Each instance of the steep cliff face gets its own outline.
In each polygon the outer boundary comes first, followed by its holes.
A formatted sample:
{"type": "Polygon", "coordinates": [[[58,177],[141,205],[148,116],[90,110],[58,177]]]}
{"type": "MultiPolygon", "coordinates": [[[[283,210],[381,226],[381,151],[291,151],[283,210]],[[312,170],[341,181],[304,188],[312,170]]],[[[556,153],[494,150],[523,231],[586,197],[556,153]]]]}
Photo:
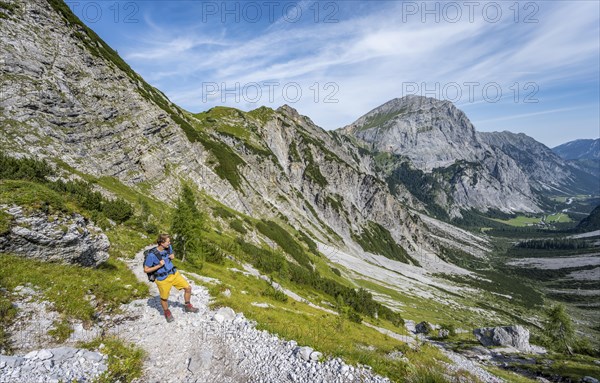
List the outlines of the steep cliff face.
{"type": "MultiPolygon", "coordinates": [[[[235,194],[236,190],[225,178],[218,175],[208,163],[213,154],[202,145],[188,136],[196,133],[190,122],[195,120],[192,116],[171,103],[162,93],[148,85],[105,43],[71,14],[67,6],[60,0],[38,0],[29,2],[13,2],[8,17],[0,21],[0,44],[3,63],[0,73],[3,96],[0,103],[2,131],[0,142],[13,152],[60,160],[79,171],[97,176],[113,176],[130,186],[144,183],[159,199],[168,200],[175,198],[180,179],[190,179],[216,197],[227,203],[229,194],[235,194]]],[[[231,201],[240,209],[235,199],[231,201]]]]}
{"type": "Polygon", "coordinates": [[[2,107],[2,134],[0,138],[3,146],[18,152],[27,152],[44,157],[59,158],[74,168],[90,174],[115,176],[129,184],[160,178],[168,164],[178,162],[171,152],[202,154],[201,148],[191,145],[168,111],[175,116],[182,113],[157,91],[146,84],[107,46],[91,31],[86,28],[71,15],[66,5],[59,1],[33,1],[29,2],[13,2],[14,8],[11,14],[0,22],[0,41],[3,63],[0,74],[1,85],[3,90],[2,107]]]}
{"type": "Polygon", "coordinates": [[[401,245],[403,262],[417,264],[415,253],[435,259],[438,245],[414,210],[422,210],[422,204],[400,184],[393,195],[377,172],[373,159],[345,136],[319,128],[292,108],[285,106],[276,111],[264,107],[248,113],[228,108],[217,108],[195,115],[178,108],[161,93],[144,82],[110,47],[72,15],[67,6],[59,0],[36,0],[28,2],[11,2],[6,18],[0,19],[0,48],[3,64],[0,70],[0,86],[3,91],[0,103],[1,143],[15,155],[34,155],[54,161],[58,160],[79,171],[96,176],[114,176],[129,186],[142,187],[158,198],[167,201],[175,199],[181,180],[190,181],[213,198],[239,211],[259,217],[284,217],[293,226],[326,243],[335,243],[358,253],[370,248],[368,237],[377,234],[401,245]]]}
{"type": "Polygon", "coordinates": [[[418,189],[414,184],[415,178],[422,182],[426,180],[429,186],[428,194],[420,193],[417,197],[432,209],[432,203],[442,208],[451,216],[461,216],[460,210],[474,208],[478,210],[498,209],[507,212],[538,212],[541,208],[541,197],[545,194],[583,194],[596,193],[598,182],[597,164],[586,162],[566,162],[544,145],[525,135],[508,132],[477,132],[464,113],[449,102],[418,96],[408,96],[400,99],[394,99],[371,111],[352,124],[342,128],[337,132],[354,137],[367,148],[376,153],[390,153],[395,160],[385,160],[383,168],[385,176],[395,184],[404,184],[411,192],[418,194],[418,189]]]}
{"type": "Polygon", "coordinates": [[[378,152],[388,152],[400,157],[400,163],[408,159],[412,165],[423,172],[432,174],[432,178],[437,180],[442,190],[436,190],[438,203],[452,215],[460,215],[459,210],[473,208],[484,211],[492,208],[507,211],[519,211],[536,212],[540,210],[536,196],[532,190],[527,176],[518,165],[516,160],[505,153],[500,148],[490,145],[482,139],[464,113],[449,102],[418,96],[409,96],[399,99],[395,99],[373,110],[360,118],[356,122],[339,130],[343,134],[354,136],[372,150],[378,152]],[[446,194],[445,198],[439,195],[446,194]]]}
{"type": "Polygon", "coordinates": [[[352,124],[341,129],[342,133],[351,135],[368,144],[369,149],[381,152],[388,152],[409,157],[416,167],[426,171],[439,167],[446,167],[454,163],[456,159],[473,162],[478,160],[487,147],[479,141],[475,129],[463,112],[453,106],[450,102],[417,96],[408,96],[403,98],[391,100],[361,117],[352,124]]]}
{"type": "MultiPolygon", "coordinates": [[[[414,252],[424,244],[429,248],[434,245],[426,239],[426,230],[417,215],[406,205],[390,193],[387,186],[372,169],[372,161],[360,155],[358,148],[347,139],[317,127],[312,121],[289,106],[284,106],[276,110],[262,108],[246,113],[226,108],[216,108],[196,116],[203,133],[226,143],[241,160],[240,165],[227,174],[228,178],[240,179],[240,189],[235,197],[244,205],[257,212],[262,205],[269,215],[283,214],[289,222],[314,234],[316,238],[325,242],[353,242],[352,237],[361,234],[373,221],[387,229],[395,240],[399,242],[410,252],[414,252]],[[239,127],[233,134],[231,126],[239,127]]],[[[408,191],[404,191],[406,201],[414,200],[408,191]]]]}
{"type": "Polygon", "coordinates": [[[514,159],[517,165],[527,176],[529,182],[534,189],[543,192],[573,194],[594,192],[594,182],[578,168],[570,164],[544,145],[523,133],[517,134],[506,131],[502,132],[478,132],[479,138],[491,146],[499,149],[507,155],[514,159]]]}

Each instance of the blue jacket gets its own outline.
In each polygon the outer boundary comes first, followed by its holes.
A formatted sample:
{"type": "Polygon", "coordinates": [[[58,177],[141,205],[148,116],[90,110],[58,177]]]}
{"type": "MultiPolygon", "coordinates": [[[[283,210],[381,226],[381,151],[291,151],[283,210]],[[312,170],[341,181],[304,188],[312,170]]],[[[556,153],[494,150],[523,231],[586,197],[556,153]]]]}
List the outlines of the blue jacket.
{"type": "Polygon", "coordinates": [[[161,259],[165,260],[165,264],[155,272],[156,274],[156,279],[160,281],[166,279],[168,275],[174,273],[176,269],[169,256],[172,252],[172,248],[170,245],[169,248],[161,251],[156,248],[152,249],[149,253],[145,262],[145,266],[149,267],[153,267],[159,264],[161,259]]]}

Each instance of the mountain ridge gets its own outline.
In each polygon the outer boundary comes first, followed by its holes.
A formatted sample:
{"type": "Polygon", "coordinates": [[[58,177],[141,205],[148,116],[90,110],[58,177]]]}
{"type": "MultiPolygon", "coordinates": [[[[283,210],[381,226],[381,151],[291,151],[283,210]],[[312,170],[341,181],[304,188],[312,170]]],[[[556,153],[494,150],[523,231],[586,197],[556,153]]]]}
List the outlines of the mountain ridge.
{"type": "Polygon", "coordinates": [[[0,138],[4,146],[14,148],[15,153],[36,155],[42,158],[58,159],[74,169],[95,176],[114,176],[128,186],[142,185],[146,192],[164,201],[174,202],[181,181],[186,180],[224,204],[239,211],[267,218],[285,217],[297,228],[312,232],[316,239],[330,243],[345,243],[356,249],[365,248],[354,242],[378,226],[381,235],[388,235],[412,257],[424,257],[422,264],[440,268],[435,241],[426,238],[428,231],[412,207],[420,208],[415,198],[404,188],[398,194],[403,198],[390,194],[385,182],[378,177],[372,160],[350,141],[319,128],[288,105],[275,110],[262,109],[247,113],[222,107],[195,115],[175,106],[109,53],[109,49],[97,51],[102,42],[78,22],[63,3],[53,0],[48,3],[39,0],[20,10],[22,20],[11,18],[2,20],[3,28],[14,31],[0,36],[5,62],[1,72],[4,85],[17,76],[20,85],[18,89],[8,86],[5,95],[12,101],[2,104],[2,118],[6,128],[0,138]],[[19,35],[27,35],[33,49],[19,50],[19,35]],[[44,36],[27,28],[24,19],[48,32],[44,36]],[[61,45],[47,43],[61,41],[61,45]]]}
{"type": "MultiPolygon", "coordinates": [[[[544,145],[523,133],[497,132],[478,132],[465,114],[448,101],[412,95],[390,101],[370,111],[351,124],[336,131],[354,137],[368,149],[376,153],[383,152],[406,158],[410,165],[423,172],[440,185],[436,193],[437,204],[452,216],[462,216],[461,210],[476,209],[484,212],[491,208],[507,212],[540,212],[544,207],[544,200],[547,194],[556,193],[565,195],[569,194],[590,193],[595,187],[588,179],[587,169],[567,163],[544,145]]],[[[395,166],[399,169],[407,160],[398,160],[395,166]]],[[[388,172],[387,177],[394,176],[388,172]]]]}
{"type": "Polygon", "coordinates": [[[565,160],[577,160],[581,159],[594,160],[600,160],[600,138],[596,139],[579,139],[570,141],[554,147],[551,150],[565,160]]]}

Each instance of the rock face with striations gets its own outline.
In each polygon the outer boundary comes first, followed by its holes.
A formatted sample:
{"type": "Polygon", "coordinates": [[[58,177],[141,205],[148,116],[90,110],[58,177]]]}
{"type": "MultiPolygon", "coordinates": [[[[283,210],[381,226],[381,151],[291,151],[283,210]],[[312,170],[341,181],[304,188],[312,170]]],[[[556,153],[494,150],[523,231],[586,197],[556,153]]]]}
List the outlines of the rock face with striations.
{"type": "Polygon", "coordinates": [[[568,164],[544,145],[525,135],[506,132],[481,133],[477,131],[465,114],[450,102],[419,96],[407,96],[392,100],[376,108],[340,130],[344,134],[353,136],[373,151],[390,153],[396,156],[399,165],[407,160],[416,168],[431,175],[438,181],[445,196],[440,196],[440,190],[436,190],[438,203],[453,215],[461,215],[457,210],[474,208],[483,211],[493,208],[508,212],[540,212],[540,192],[589,193],[595,188],[594,182],[589,182],[589,174],[568,164]]]}
{"type": "Polygon", "coordinates": [[[569,163],[543,144],[522,133],[518,134],[506,131],[501,132],[479,132],[478,134],[481,140],[505,153],[516,161],[517,166],[527,175],[529,182],[535,190],[555,192],[562,192],[566,194],[586,194],[595,191],[597,183],[590,179],[590,175],[569,163]]]}
{"type": "Polygon", "coordinates": [[[17,254],[29,258],[54,262],[77,264],[84,266],[98,266],[109,258],[108,249],[110,244],[107,237],[101,230],[90,223],[79,214],[67,215],[56,215],[52,217],[40,212],[29,213],[21,207],[15,206],[0,205],[0,209],[13,217],[10,230],[0,236],[0,252],[17,254]]]}
{"type": "MultiPolygon", "coordinates": [[[[168,113],[175,115],[182,112],[173,106],[160,92],[146,84],[118,55],[72,15],[67,5],[60,0],[11,1],[14,7],[0,23],[0,48],[2,64],[0,68],[0,86],[3,94],[0,100],[1,145],[11,147],[14,152],[48,158],[58,158],[79,171],[96,176],[115,176],[128,185],[159,178],[163,175],[165,167],[181,159],[172,153],[197,153],[197,148],[190,145],[183,132],[168,113]],[[164,108],[156,107],[159,102],[164,108]]],[[[163,186],[157,191],[166,196],[171,190],[163,186]]],[[[187,166],[193,169],[197,165],[195,161],[187,161],[187,166]]]]}
{"type": "Polygon", "coordinates": [[[428,171],[438,167],[447,167],[459,159],[471,162],[479,160],[483,152],[490,149],[478,139],[477,133],[465,114],[449,102],[435,99],[417,96],[407,96],[399,99],[394,99],[372,110],[341,130],[345,134],[353,135],[362,141],[368,144],[370,148],[380,152],[389,152],[408,157],[417,168],[428,171]]]}
{"type": "Polygon", "coordinates": [[[520,169],[515,160],[496,147],[490,145],[482,140],[465,114],[450,102],[418,96],[407,96],[400,99],[394,99],[369,112],[350,125],[339,130],[344,134],[354,136],[372,150],[379,152],[387,152],[398,156],[400,161],[409,160],[414,167],[437,178],[448,197],[448,205],[443,207],[454,215],[461,215],[457,210],[473,208],[484,211],[493,208],[505,211],[522,211],[535,212],[540,211],[536,197],[528,181],[527,175],[520,169]]]}
{"type": "Polygon", "coordinates": [[[186,180],[227,206],[252,216],[270,219],[283,215],[296,229],[311,228],[311,236],[318,241],[359,248],[353,239],[373,222],[389,231],[392,238],[413,255],[419,246],[435,250],[434,239],[428,237],[428,230],[412,209],[420,210],[419,202],[405,189],[393,196],[374,170],[371,157],[362,154],[350,140],[335,133],[324,131],[292,108],[285,106],[276,111],[264,107],[248,113],[222,107],[207,118],[187,112],[173,104],[159,91],[150,86],[92,31],[79,21],[61,0],[34,0],[27,2],[14,2],[15,7],[5,12],[7,17],[0,20],[0,51],[3,64],[0,68],[0,88],[4,91],[0,103],[0,144],[20,155],[34,155],[51,160],[58,159],[78,171],[97,176],[111,176],[133,188],[143,182],[144,191],[163,201],[175,201],[181,180],[186,180]],[[221,131],[223,126],[234,126],[244,133],[237,135],[221,131]]]}

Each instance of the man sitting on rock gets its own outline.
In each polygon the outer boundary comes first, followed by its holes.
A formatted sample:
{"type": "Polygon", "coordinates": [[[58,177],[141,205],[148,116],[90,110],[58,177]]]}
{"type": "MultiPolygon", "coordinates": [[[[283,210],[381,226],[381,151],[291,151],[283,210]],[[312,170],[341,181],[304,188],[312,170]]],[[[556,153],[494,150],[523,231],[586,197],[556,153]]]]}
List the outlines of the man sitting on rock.
{"type": "Polygon", "coordinates": [[[172,322],[174,319],[168,307],[168,300],[172,286],[179,290],[184,289],[185,312],[197,313],[199,310],[190,304],[191,292],[192,290],[190,285],[176,269],[172,262],[174,256],[171,245],[170,236],[166,234],[160,234],[157,240],[157,247],[149,253],[144,266],[144,272],[149,273],[156,272],[156,283],[158,288],[162,306],[167,322],[172,322]]]}

